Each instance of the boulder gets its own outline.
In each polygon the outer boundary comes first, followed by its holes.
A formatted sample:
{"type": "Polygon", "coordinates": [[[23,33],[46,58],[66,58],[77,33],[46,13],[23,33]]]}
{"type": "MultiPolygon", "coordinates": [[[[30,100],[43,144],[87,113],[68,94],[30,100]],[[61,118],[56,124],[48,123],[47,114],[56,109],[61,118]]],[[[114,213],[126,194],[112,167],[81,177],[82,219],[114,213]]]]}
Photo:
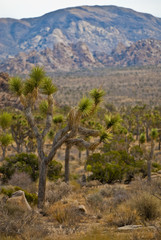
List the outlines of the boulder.
{"type": "Polygon", "coordinates": [[[121,231],[128,230],[126,231],[130,230],[131,231],[132,230],[139,229],[143,227],[142,225],[128,225],[120,227],[117,229],[121,231]]]}
{"type": "Polygon", "coordinates": [[[7,206],[11,208],[15,208],[25,212],[26,211],[30,211],[32,210],[25,196],[25,195],[24,191],[20,190],[18,191],[17,191],[14,193],[13,193],[12,197],[8,199],[6,205],[7,203],[7,206]]]}
{"type": "Polygon", "coordinates": [[[87,214],[87,211],[84,205],[79,205],[78,208],[79,212],[83,214],[87,214]]]}

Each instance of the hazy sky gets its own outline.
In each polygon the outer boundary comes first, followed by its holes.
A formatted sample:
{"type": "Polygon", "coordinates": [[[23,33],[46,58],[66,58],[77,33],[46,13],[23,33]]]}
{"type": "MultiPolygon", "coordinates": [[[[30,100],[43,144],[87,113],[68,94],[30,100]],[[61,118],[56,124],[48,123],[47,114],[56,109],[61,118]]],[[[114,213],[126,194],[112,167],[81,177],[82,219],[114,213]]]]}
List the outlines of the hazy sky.
{"type": "Polygon", "coordinates": [[[15,0],[0,0],[0,18],[4,17],[17,18],[17,19],[31,17],[37,17],[49,12],[68,7],[80,6],[85,5],[113,5],[131,8],[137,11],[142,12],[150,13],[155,16],[160,17],[161,17],[161,0],[68,0],[15,0]]]}

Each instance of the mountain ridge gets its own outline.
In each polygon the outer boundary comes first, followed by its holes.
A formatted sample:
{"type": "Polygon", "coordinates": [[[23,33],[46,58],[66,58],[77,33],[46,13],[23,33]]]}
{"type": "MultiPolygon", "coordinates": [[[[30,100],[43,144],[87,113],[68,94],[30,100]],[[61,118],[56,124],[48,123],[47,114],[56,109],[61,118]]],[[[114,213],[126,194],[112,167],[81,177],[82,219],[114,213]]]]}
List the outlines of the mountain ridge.
{"type": "Polygon", "coordinates": [[[53,49],[47,48],[39,52],[35,50],[28,53],[20,53],[15,57],[7,60],[0,63],[0,71],[7,72],[12,75],[19,74],[28,74],[32,68],[36,65],[43,66],[46,72],[66,71],[70,71],[84,68],[85,69],[95,68],[114,67],[120,67],[143,66],[148,66],[161,65],[161,41],[153,39],[147,39],[145,40],[140,40],[134,43],[127,47],[121,43],[118,44],[116,48],[111,51],[111,54],[107,54],[103,52],[91,52],[86,44],[82,42],[79,42],[75,44],[70,44],[66,45],[63,43],[59,43],[55,45],[53,49]]]}
{"type": "Polygon", "coordinates": [[[6,18],[0,19],[0,56],[1,60],[9,57],[14,56],[20,52],[30,52],[33,50],[40,51],[46,48],[52,48],[56,43],[74,44],[80,41],[86,44],[91,52],[97,51],[101,52],[103,51],[109,54],[118,44],[120,42],[125,44],[125,46],[130,46],[132,43],[142,39],[153,38],[161,41],[161,19],[149,14],[137,12],[131,9],[113,6],[114,5],[106,6],[97,6],[84,6],[62,9],[48,13],[36,18],[28,18],[16,19],[6,18]]]}

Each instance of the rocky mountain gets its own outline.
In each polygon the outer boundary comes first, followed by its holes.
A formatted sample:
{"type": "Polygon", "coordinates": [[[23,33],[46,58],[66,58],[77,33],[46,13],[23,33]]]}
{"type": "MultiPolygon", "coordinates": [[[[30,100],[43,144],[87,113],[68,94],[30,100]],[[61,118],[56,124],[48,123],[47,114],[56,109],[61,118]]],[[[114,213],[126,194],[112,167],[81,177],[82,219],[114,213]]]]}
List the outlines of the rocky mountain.
{"type": "Polygon", "coordinates": [[[113,66],[111,67],[118,66],[124,67],[133,66],[144,66],[151,65],[149,66],[157,65],[161,65],[161,41],[152,39],[147,39],[145,40],[140,40],[132,44],[130,45],[132,46],[127,47],[122,44],[118,44],[118,46],[113,50],[112,51],[110,55],[108,55],[104,53],[95,53],[94,56],[96,60],[97,61],[101,62],[102,65],[107,66],[113,66]]]}
{"type": "Polygon", "coordinates": [[[102,64],[94,58],[93,54],[90,52],[86,44],[85,44],[81,42],[76,43],[78,44],[73,44],[65,45],[62,43],[56,44],[52,50],[48,48],[45,49],[39,52],[35,50],[34,50],[29,53],[20,53],[15,57],[2,62],[0,65],[0,71],[4,71],[9,73],[10,74],[19,74],[23,73],[26,74],[30,71],[32,67],[36,65],[43,66],[47,72],[52,72],[56,70],[60,70],[67,71],[73,69],[87,68],[94,67],[98,67],[102,66],[102,64]]]}
{"type": "Polygon", "coordinates": [[[62,44],[69,46],[78,42],[84,42],[92,53],[96,51],[99,52],[104,52],[109,54],[119,43],[123,43],[126,47],[139,40],[153,38],[161,41],[161,19],[148,14],[140,13],[129,9],[113,6],[83,6],[81,7],[69,8],[56,11],[46,14],[41,17],[17,20],[18,19],[0,18],[0,59],[10,58],[21,52],[31,54],[30,51],[46,51],[47,48],[53,49],[53,45],[62,44]]]}
{"type": "Polygon", "coordinates": [[[120,43],[113,51],[109,54],[102,52],[91,52],[88,47],[85,43],[79,42],[76,44],[72,44],[66,45],[62,43],[55,45],[53,49],[47,48],[39,52],[34,50],[29,53],[19,53],[15,58],[9,59],[1,63],[0,64],[0,71],[7,72],[12,75],[17,74],[28,74],[32,67],[36,65],[44,66],[46,72],[53,72],[58,70],[65,71],[69,71],[84,68],[97,68],[123,66],[132,66],[161,65],[161,41],[152,39],[147,39],[145,40],[140,40],[132,44],[128,47],[120,43]]]}

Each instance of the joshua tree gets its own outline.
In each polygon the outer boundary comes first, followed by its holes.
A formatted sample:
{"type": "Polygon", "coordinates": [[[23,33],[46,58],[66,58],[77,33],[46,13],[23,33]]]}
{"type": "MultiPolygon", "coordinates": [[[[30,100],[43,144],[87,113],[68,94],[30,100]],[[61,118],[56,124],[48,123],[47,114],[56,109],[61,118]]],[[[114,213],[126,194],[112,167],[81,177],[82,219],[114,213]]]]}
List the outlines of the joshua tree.
{"type": "Polygon", "coordinates": [[[150,153],[147,163],[147,170],[148,182],[151,183],[151,163],[154,157],[154,154],[155,142],[158,137],[158,130],[155,128],[151,130],[151,135],[150,133],[151,139],[151,144],[150,153]]]}
{"type": "MultiPolygon", "coordinates": [[[[99,131],[88,129],[81,127],[81,117],[90,113],[94,110],[94,104],[88,101],[84,100],[84,104],[81,102],[77,108],[72,108],[69,114],[67,121],[66,126],[58,130],[55,135],[53,139],[52,145],[50,151],[45,152],[44,147],[45,137],[49,132],[51,128],[52,124],[53,116],[53,107],[54,103],[53,98],[53,94],[57,91],[56,86],[52,83],[52,79],[46,76],[44,70],[39,67],[34,67],[31,72],[28,79],[23,82],[20,78],[17,77],[10,80],[10,90],[16,94],[19,98],[21,103],[23,106],[23,110],[27,120],[35,136],[37,144],[37,150],[40,164],[39,169],[39,176],[38,199],[38,207],[41,208],[44,206],[45,200],[46,178],[48,164],[51,162],[57,151],[63,144],[72,145],[83,146],[89,149],[93,149],[100,144],[101,135],[99,131]],[[44,113],[46,116],[44,125],[43,129],[39,127],[36,123],[34,115],[34,108],[38,98],[39,93],[43,94],[46,98],[46,106],[44,109],[44,113]],[[100,139],[93,143],[86,142],[83,138],[77,136],[89,136],[100,136],[100,139]]],[[[97,100],[97,90],[93,90],[93,94],[96,94],[96,102],[97,100]]]]}
{"type": "Polygon", "coordinates": [[[90,91],[90,98],[84,97],[80,102],[78,106],[78,110],[76,110],[76,123],[78,127],[78,129],[77,138],[73,138],[66,141],[65,162],[65,181],[68,182],[69,180],[69,166],[70,154],[70,150],[73,145],[77,146],[80,149],[85,148],[89,154],[89,150],[95,150],[95,148],[99,146],[99,144],[109,138],[109,133],[118,123],[120,119],[118,116],[106,115],[104,120],[104,126],[100,125],[100,130],[97,130],[89,128],[85,128],[81,122],[82,119],[84,123],[85,122],[87,118],[88,119],[94,115],[99,105],[102,101],[103,97],[105,93],[103,90],[99,89],[94,89],[90,91]],[[97,138],[100,137],[94,143],[90,143],[90,138],[95,139],[93,138],[97,138]]]}
{"type": "MultiPolygon", "coordinates": [[[[151,136],[151,140],[150,155],[148,152],[148,155],[146,155],[147,161],[147,181],[150,185],[151,181],[151,164],[154,157],[154,154],[155,142],[158,137],[158,131],[155,127],[155,129],[151,129],[150,138],[151,136]]],[[[143,144],[142,145],[145,143],[146,139],[145,133],[143,133],[140,135],[139,144],[139,145],[143,144]]],[[[146,148],[145,150],[144,148],[144,154],[146,154],[146,148]]]]}
{"type": "Polygon", "coordinates": [[[8,132],[7,131],[11,124],[12,120],[12,116],[11,114],[7,112],[3,112],[0,116],[0,125],[1,129],[0,130],[0,143],[2,150],[2,156],[1,160],[4,160],[6,153],[7,148],[10,143],[11,145],[13,138],[12,140],[12,135],[8,132]]]}
{"type": "Polygon", "coordinates": [[[11,130],[12,138],[13,138],[16,145],[17,146],[12,145],[12,147],[18,152],[16,153],[21,153],[23,150],[23,144],[25,144],[25,141],[29,134],[29,131],[31,131],[29,128],[26,120],[22,114],[14,114],[13,116],[13,120],[11,126],[11,130]]]}

